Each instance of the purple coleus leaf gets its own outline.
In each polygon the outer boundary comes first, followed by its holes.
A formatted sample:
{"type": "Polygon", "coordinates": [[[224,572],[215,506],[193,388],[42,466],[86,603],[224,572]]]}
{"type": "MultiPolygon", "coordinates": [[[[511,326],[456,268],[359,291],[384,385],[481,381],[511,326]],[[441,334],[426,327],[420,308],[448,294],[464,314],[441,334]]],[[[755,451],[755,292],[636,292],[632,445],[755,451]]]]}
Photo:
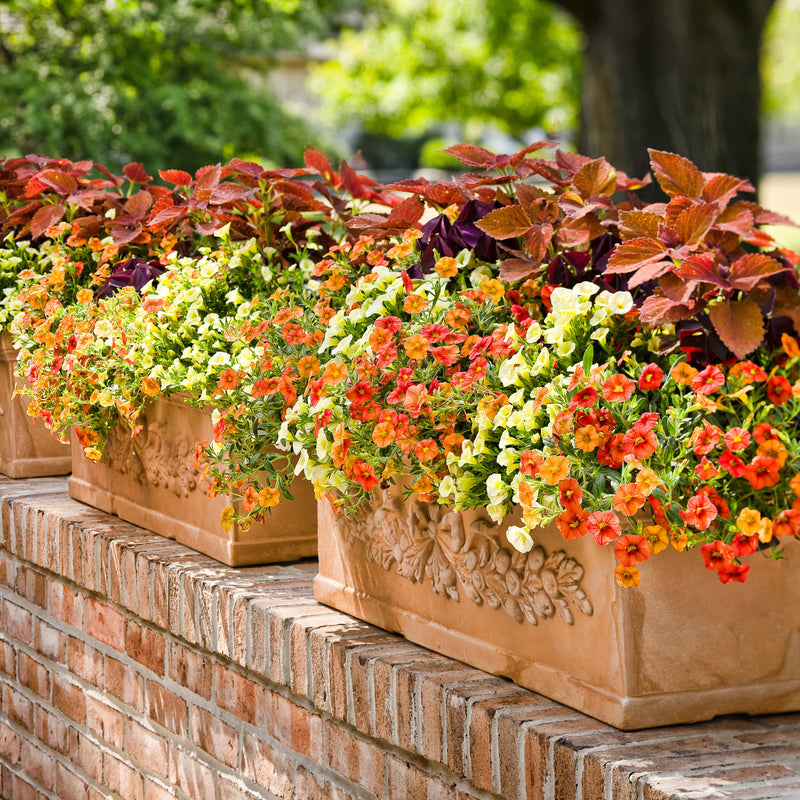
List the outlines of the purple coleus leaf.
{"type": "Polygon", "coordinates": [[[139,294],[150,281],[156,281],[165,270],[156,260],[147,262],[134,256],[119,263],[110,274],[106,282],[97,293],[98,299],[111,297],[120,289],[131,285],[139,294]]]}
{"type": "Polygon", "coordinates": [[[500,253],[496,240],[476,227],[475,223],[499,206],[477,200],[470,200],[465,204],[456,220],[452,224],[445,214],[438,215],[422,227],[422,235],[416,244],[421,255],[419,268],[409,272],[410,277],[417,278],[434,270],[436,259],[445,256],[454,257],[462,250],[471,249],[479,259],[489,262],[498,260],[500,253]]]}

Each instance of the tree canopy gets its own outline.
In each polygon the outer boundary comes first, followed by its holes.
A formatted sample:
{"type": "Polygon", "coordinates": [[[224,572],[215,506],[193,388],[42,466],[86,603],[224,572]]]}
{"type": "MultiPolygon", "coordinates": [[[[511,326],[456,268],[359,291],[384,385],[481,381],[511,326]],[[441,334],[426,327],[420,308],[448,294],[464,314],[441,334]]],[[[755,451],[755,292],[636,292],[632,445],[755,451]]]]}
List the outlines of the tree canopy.
{"type": "Polygon", "coordinates": [[[304,124],[283,111],[270,92],[265,75],[272,52],[292,47],[310,35],[324,35],[326,22],[323,13],[336,12],[342,3],[319,0],[98,0],[11,0],[0,7],[0,152],[7,155],[35,152],[76,159],[89,158],[114,166],[132,161],[192,170],[211,161],[252,154],[283,164],[298,162],[311,135],[304,124]]]}

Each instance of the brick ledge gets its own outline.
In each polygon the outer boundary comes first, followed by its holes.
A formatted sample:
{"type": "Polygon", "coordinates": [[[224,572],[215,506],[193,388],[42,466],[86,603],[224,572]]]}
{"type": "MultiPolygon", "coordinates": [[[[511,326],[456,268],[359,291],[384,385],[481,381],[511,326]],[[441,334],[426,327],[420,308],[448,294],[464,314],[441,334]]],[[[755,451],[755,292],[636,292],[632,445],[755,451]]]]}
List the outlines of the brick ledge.
{"type": "MultiPolygon", "coordinates": [[[[723,718],[707,723],[624,733],[502,680],[438,655],[314,602],[312,590],[315,561],[258,568],[229,568],[177,544],[69,499],[64,479],[7,480],[0,477],[0,573],[2,643],[14,653],[13,673],[2,663],[3,710],[0,716],[0,752],[4,797],[27,780],[29,762],[51,758],[64,787],[83,775],[87,797],[118,797],[86,770],[72,774],[69,758],[32,740],[30,730],[7,709],[6,692],[35,704],[42,695],[28,681],[31,663],[52,683],[41,714],[59,714],[54,695],[59,663],[27,636],[26,620],[70,634],[60,603],[69,591],[86,593],[79,633],[70,637],[114,664],[140,671],[144,685],[159,684],[159,663],[149,660],[144,642],[166,636],[187,645],[188,655],[213,662],[213,698],[161,675],[161,688],[187,703],[193,732],[167,730],[158,718],[152,729],[168,739],[167,774],[142,774],[143,800],[160,797],[150,786],[181,786],[190,739],[220,723],[235,732],[237,756],[214,751],[213,736],[189,762],[213,771],[218,800],[229,797],[487,798],[500,796],[509,800],[690,800],[737,800],[800,797],[800,715],[723,718]],[[289,780],[276,789],[254,764],[266,745],[259,738],[262,727],[275,729],[266,739],[292,761],[289,780]],[[297,729],[274,722],[288,708],[302,710],[306,724],[320,730],[317,752],[297,750],[297,729]],[[20,736],[20,754],[7,748],[20,736]]],[[[119,698],[129,721],[125,741],[136,741],[135,714],[148,712],[119,698]]],[[[110,757],[124,762],[131,754],[119,747],[110,757]]]]}

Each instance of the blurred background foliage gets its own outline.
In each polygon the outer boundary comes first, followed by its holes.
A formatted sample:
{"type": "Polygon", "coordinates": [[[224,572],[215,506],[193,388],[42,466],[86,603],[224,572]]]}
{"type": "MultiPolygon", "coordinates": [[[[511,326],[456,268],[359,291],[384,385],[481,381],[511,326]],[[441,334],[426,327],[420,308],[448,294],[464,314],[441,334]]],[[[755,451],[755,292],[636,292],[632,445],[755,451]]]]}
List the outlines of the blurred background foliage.
{"type": "MultiPolygon", "coordinates": [[[[190,169],[236,156],[282,165],[300,164],[305,145],[321,147],[335,155],[350,155],[359,148],[372,168],[411,170],[419,166],[454,167],[440,148],[464,139],[498,149],[512,148],[543,136],[574,141],[580,106],[582,33],[571,17],[547,0],[190,0],[8,0],[0,6],[0,155],[42,153],[75,159],[90,158],[116,168],[130,161],[141,161],[151,170],[166,167],[190,169]],[[288,51],[296,53],[310,77],[308,93],[280,89],[281,73],[274,68],[288,51]],[[326,54],[316,55],[322,41],[326,54]]],[[[781,124],[800,124],[800,60],[797,56],[800,10],[798,0],[778,0],[766,31],[763,50],[764,116],[781,124]]]]}

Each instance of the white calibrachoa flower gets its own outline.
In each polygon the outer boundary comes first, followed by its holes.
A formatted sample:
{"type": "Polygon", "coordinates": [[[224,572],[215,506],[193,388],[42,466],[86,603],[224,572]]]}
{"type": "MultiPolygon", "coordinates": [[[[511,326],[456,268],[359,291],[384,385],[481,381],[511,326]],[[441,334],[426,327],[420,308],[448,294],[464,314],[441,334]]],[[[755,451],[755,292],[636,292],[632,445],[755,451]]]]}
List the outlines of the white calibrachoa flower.
{"type": "Polygon", "coordinates": [[[495,505],[499,505],[504,503],[510,493],[510,487],[499,473],[494,473],[487,478],[486,483],[486,491],[491,504],[495,505]]]}
{"type": "Polygon", "coordinates": [[[561,357],[566,357],[570,355],[574,352],[576,346],[574,342],[570,341],[563,340],[558,343],[556,347],[556,354],[561,357]]]}
{"type": "Polygon", "coordinates": [[[230,354],[221,351],[217,351],[208,359],[208,368],[213,369],[224,366],[228,366],[230,363],[230,354]]]}
{"type": "Polygon", "coordinates": [[[448,475],[443,478],[438,487],[438,493],[440,498],[444,500],[453,496],[455,492],[455,483],[452,476],[448,475]]]}
{"type": "Polygon", "coordinates": [[[534,542],[529,532],[524,527],[513,525],[508,528],[506,532],[506,537],[510,544],[517,550],[521,552],[526,553],[532,549],[534,542]]]}
{"type": "Polygon", "coordinates": [[[534,343],[540,341],[542,334],[542,328],[540,323],[535,319],[529,326],[526,331],[525,338],[528,343],[534,343]]]}

